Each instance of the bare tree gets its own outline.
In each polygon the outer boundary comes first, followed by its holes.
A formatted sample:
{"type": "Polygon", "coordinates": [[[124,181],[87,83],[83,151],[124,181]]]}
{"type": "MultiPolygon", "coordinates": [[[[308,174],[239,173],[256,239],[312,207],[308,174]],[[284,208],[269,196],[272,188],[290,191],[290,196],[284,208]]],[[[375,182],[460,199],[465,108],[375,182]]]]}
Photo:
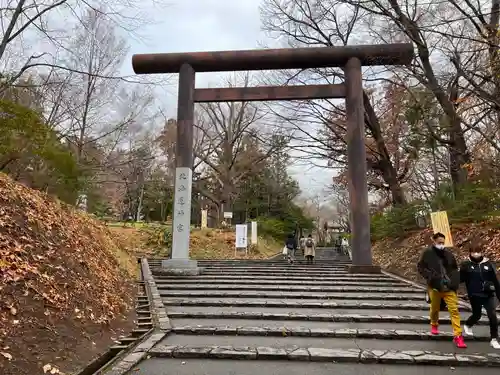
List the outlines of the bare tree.
{"type": "MultiPolygon", "coordinates": [[[[98,0],[83,1],[75,0],[2,0],[0,4],[0,26],[3,32],[0,38],[0,64],[7,78],[8,85],[0,87],[2,89],[11,84],[15,84],[20,77],[33,68],[45,68],[49,70],[53,68],[80,73],[86,73],[86,70],[81,70],[65,65],[58,56],[61,51],[69,51],[65,42],[68,38],[68,30],[78,27],[85,28],[85,14],[89,11],[96,11],[109,22],[129,33],[135,33],[138,27],[146,21],[150,24],[152,16],[144,13],[141,9],[142,3],[131,0],[112,0],[108,1],[98,0]],[[27,43],[34,44],[43,43],[47,52],[39,53],[26,48],[27,43]]],[[[124,78],[119,75],[108,76],[108,78],[124,78]]]]}
{"type": "MultiPolygon", "coordinates": [[[[279,0],[266,0],[261,10],[264,29],[273,35],[283,36],[290,46],[324,46],[345,45],[362,36],[355,33],[357,27],[368,14],[359,7],[347,4],[342,1],[330,0],[326,1],[296,0],[287,1],[279,0]]],[[[284,103],[275,112],[286,124],[291,125],[296,143],[294,148],[301,151],[305,158],[323,158],[328,160],[330,166],[345,168],[346,162],[346,133],[344,117],[345,107],[331,100],[284,103]]],[[[382,133],[382,126],[368,96],[365,92],[365,121],[367,128],[367,136],[373,140],[371,154],[376,158],[367,160],[370,170],[382,178],[384,184],[379,187],[390,189],[394,204],[406,203],[401,187],[401,183],[407,176],[408,171],[403,167],[400,171],[394,164],[382,133]]],[[[335,83],[343,80],[343,72],[339,69],[317,69],[306,72],[281,73],[281,76],[271,78],[287,84],[292,83],[308,84],[313,83],[335,83]]]]}
{"type": "MultiPolygon", "coordinates": [[[[194,158],[193,170],[197,176],[194,182],[193,189],[212,202],[213,206],[218,212],[218,218],[221,219],[224,211],[231,210],[232,204],[236,198],[239,191],[239,187],[245,178],[261,168],[266,159],[270,157],[283,140],[276,138],[278,131],[268,126],[266,112],[254,104],[247,102],[240,103],[212,103],[200,104],[196,112],[194,158]]],[[[246,75],[243,79],[245,86],[250,80],[246,75]]],[[[235,84],[234,80],[229,82],[230,86],[235,84]]]]}
{"type": "MultiPolygon", "coordinates": [[[[446,174],[450,175],[455,189],[467,181],[467,169],[471,162],[489,164],[499,159],[500,151],[498,117],[499,110],[498,89],[498,59],[499,37],[497,27],[500,14],[499,0],[469,1],[465,0],[412,2],[393,0],[330,0],[326,1],[304,0],[265,0],[262,10],[263,24],[266,30],[283,36],[290,45],[330,46],[350,43],[413,42],[417,51],[417,57],[409,67],[391,67],[384,70],[367,69],[367,73],[376,73],[365,81],[388,80],[410,91],[418,86],[423,87],[430,93],[440,110],[437,117],[435,113],[424,122],[426,137],[433,137],[439,151],[448,150],[446,174]],[[481,162],[477,159],[478,153],[472,158],[471,150],[490,150],[480,155],[481,162]]],[[[328,71],[323,73],[331,82],[342,73],[328,71]]],[[[320,74],[305,75],[304,81],[315,81],[320,74]]],[[[371,131],[368,120],[368,137],[371,131]]],[[[301,71],[296,76],[304,75],[301,71]]],[[[381,148],[380,155],[385,153],[381,148]]]]}
{"type": "Polygon", "coordinates": [[[97,167],[107,163],[106,155],[113,151],[119,144],[131,127],[142,121],[147,122],[151,120],[147,115],[148,107],[153,99],[147,87],[133,86],[120,81],[106,78],[117,73],[121,67],[128,51],[126,41],[117,34],[115,26],[106,19],[99,10],[89,10],[82,22],[86,26],[76,31],[67,60],[67,64],[84,73],[69,72],[64,78],[68,85],[68,91],[58,96],[57,106],[65,106],[70,118],[63,124],[64,128],[58,130],[72,143],[77,161],[81,166],[97,167]],[[104,153],[102,160],[93,160],[85,155],[87,149],[93,149],[97,144],[104,153]]]}

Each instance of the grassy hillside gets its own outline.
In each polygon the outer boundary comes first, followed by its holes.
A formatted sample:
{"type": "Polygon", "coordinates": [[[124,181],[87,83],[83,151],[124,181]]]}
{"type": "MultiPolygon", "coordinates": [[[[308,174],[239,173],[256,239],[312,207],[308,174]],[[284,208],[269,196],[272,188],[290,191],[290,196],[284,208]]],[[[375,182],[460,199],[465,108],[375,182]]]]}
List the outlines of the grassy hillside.
{"type": "MultiPolygon", "coordinates": [[[[243,251],[238,251],[235,255],[235,235],[234,231],[223,231],[216,229],[210,229],[192,229],[190,237],[190,256],[194,259],[241,259],[245,258],[254,259],[265,259],[281,251],[283,245],[279,242],[269,237],[259,237],[258,246],[250,246],[248,255],[243,251]]],[[[170,227],[167,225],[163,226],[155,225],[133,225],[129,224],[125,226],[112,223],[109,228],[122,243],[127,243],[138,254],[143,254],[148,256],[163,257],[169,255],[171,246],[170,227]],[[167,232],[167,238],[165,238],[165,232],[167,232]]]]}

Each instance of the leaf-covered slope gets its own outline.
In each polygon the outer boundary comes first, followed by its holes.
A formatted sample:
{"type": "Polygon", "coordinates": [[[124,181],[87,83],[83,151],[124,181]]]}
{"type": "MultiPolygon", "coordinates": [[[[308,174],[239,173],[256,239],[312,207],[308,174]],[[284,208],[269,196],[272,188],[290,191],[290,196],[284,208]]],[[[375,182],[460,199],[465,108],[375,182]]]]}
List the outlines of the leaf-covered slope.
{"type": "Polygon", "coordinates": [[[131,257],[115,245],[109,231],[103,225],[89,217],[41,193],[14,182],[4,174],[0,174],[0,353],[0,374],[41,374],[43,366],[49,363],[54,364],[67,371],[72,370],[88,360],[106,345],[110,345],[110,337],[119,334],[113,330],[118,328],[132,305],[133,277],[135,266],[131,257]]]}

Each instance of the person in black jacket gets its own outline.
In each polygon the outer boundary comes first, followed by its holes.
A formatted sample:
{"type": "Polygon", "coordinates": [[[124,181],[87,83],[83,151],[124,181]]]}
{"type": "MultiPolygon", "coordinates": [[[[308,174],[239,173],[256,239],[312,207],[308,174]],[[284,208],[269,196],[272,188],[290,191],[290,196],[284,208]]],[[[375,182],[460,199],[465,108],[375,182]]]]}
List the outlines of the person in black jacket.
{"type": "Polygon", "coordinates": [[[483,256],[482,251],[472,248],[469,250],[469,259],[462,263],[460,269],[460,276],[461,282],[465,282],[469,299],[472,309],[472,314],[465,323],[464,328],[465,335],[473,335],[472,328],[480,319],[482,314],[482,306],[486,310],[489,321],[490,329],[490,345],[495,349],[500,349],[500,344],[498,340],[498,322],[496,312],[496,298],[500,299],[500,284],[496,275],[495,267],[493,263],[483,256]]]}
{"type": "Polygon", "coordinates": [[[293,263],[294,261],[295,250],[297,249],[297,242],[294,234],[290,234],[285,241],[285,246],[287,249],[287,258],[289,263],[293,263]]]}
{"type": "Polygon", "coordinates": [[[430,301],[430,312],[431,334],[435,335],[439,334],[438,324],[441,300],[445,300],[450,315],[454,336],[453,341],[458,348],[467,348],[463,338],[458,307],[458,299],[457,292],[460,282],[460,275],[457,262],[452,252],[445,248],[445,236],[441,233],[435,233],[432,238],[434,242],[432,246],[423,252],[418,263],[418,271],[424,277],[427,282],[430,301]]]}

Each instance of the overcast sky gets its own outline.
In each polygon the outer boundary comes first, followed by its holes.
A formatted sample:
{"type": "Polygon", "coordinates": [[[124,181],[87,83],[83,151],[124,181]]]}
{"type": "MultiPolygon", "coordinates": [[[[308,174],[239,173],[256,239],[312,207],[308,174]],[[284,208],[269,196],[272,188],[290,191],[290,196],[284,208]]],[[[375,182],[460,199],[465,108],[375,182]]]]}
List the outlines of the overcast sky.
{"type": "MultiPolygon", "coordinates": [[[[278,41],[268,38],[260,29],[259,0],[173,0],[169,5],[153,10],[156,20],[141,32],[142,40],[130,40],[131,54],[142,53],[212,51],[238,49],[252,49],[261,46],[275,46],[278,41]]],[[[298,180],[305,195],[310,196],[321,192],[331,180],[332,172],[324,169],[294,166],[290,168],[290,173],[298,180]]],[[[164,101],[171,116],[175,116],[177,85],[177,77],[174,77],[172,86],[167,89],[164,101]]],[[[220,80],[222,76],[216,73],[197,74],[197,87],[215,86],[220,80]]],[[[125,67],[126,73],[132,73],[131,62],[125,67]]]]}

